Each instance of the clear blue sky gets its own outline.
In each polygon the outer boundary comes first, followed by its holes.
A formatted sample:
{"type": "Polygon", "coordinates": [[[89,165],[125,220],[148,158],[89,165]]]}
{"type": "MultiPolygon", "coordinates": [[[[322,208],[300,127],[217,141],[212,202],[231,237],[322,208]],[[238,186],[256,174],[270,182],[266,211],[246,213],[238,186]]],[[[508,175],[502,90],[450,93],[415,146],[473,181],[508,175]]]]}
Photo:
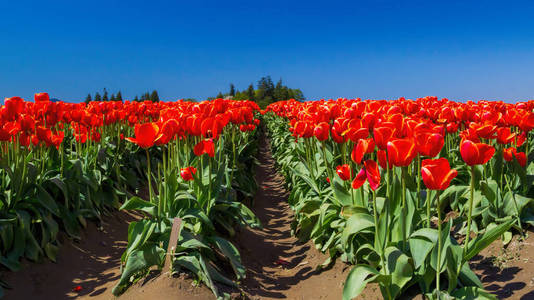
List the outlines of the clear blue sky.
{"type": "Polygon", "coordinates": [[[107,88],[111,93],[120,89],[128,99],[149,89],[157,89],[164,100],[192,97],[202,99],[228,89],[230,81],[240,90],[265,75],[271,75],[275,81],[281,77],[290,87],[301,88],[307,99],[358,97],[376,99],[433,95],[457,100],[480,99],[524,100],[534,98],[534,1],[326,1],[322,2],[304,1],[71,1],[0,1],[0,98],[18,95],[31,99],[35,92],[47,91],[54,97],[69,101],[83,100],[88,93],[107,88]]]}

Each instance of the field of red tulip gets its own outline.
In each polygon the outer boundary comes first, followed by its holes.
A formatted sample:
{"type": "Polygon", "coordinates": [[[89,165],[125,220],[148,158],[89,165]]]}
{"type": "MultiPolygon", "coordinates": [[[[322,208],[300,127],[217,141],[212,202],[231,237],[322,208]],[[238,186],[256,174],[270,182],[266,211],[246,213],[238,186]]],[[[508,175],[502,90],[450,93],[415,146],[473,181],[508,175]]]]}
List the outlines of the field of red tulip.
{"type": "MultiPolygon", "coordinates": [[[[88,221],[101,222],[117,210],[135,211],[141,217],[128,225],[128,245],[121,257],[121,275],[112,293],[118,296],[154,268],[161,269],[168,255],[172,256],[171,271],[176,273],[186,270],[209,288],[218,299],[230,297],[219,285],[237,287],[247,273],[234,239],[239,227],[261,228],[260,221],[245,203],[251,203],[257,188],[254,177],[260,120],[270,141],[273,155],[290,191],[288,203],[295,212],[294,233],[301,240],[311,240],[328,258],[321,267],[325,268],[339,260],[352,266],[343,288],[343,299],[352,299],[361,294],[368,283],[377,283],[384,299],[395,299],[415,289],[429,299],[494,299],[471,268],[468,262],[494,241],[506,245],[515,236],[524,236],[526,226],[534,225],[534,164],[529,156],[534,126],[534,101],[513,104],[484,101],[463,103],[430,97],[413,100],[339,100],[301,102],[290,100],[273,103],[261,111],[255,102],[217,99],[203,102],[102,102],[78,103],[52,102],[46,93],[39,93],[32,103],[17,97],[7,98],[0,108],[0,263],[5,270],[18,271],[23,259],[33,261],[56,260],[62,235],[77,241],[88,221]],[[173,220],[181,217],[182,227],[177,245],[172,253],[167,253],[173,220]]],[[[0,298],[9,283],[0,280],[0,298]]]]}
{"type": "MultiPolygon", "coordinates": [[[[95,102],[74,104],[50,101],[47,93],[35,94],[35,102],[28,102],[18,97],[8,98],[0,109],[0,174],[2,189],[0,195],[0,263],[12,272],[21,269],[21,258],[38,261],[45,257],[55,262],[60,243],[57,235],[62,231],[73,239],[78,239],[88,220],[102,220],[118,209],[138,211],[143,217],[138,221],[130,223],[128,230],[128,246],[122,257],[121,278],[112,293],[119,295],[135,280],[147,274],[150,267],[163,265],[173,218],[182,218],[182,228],[178,244],[173,253],[172,270],[188,270],[209,287],[216,296],[221,296],[214,281],[233,286],[245,273],[238,250],[227,238],[233,236],[236,226],[260,227],[259,221],[242,201],[253,196],[257,185],[251,175],[257,144],[255,138],[259,112],[258,104],[248,101],[216,100],[197,103],[179,101],[175,102],[95,102]],[[222,260],[236,273],[229,279],[219,269],[222,260]]],[[[9,287],[7,282],[0,281],[2,287],[9,287]]]]}
{"type": "Polygon", "coordinates": [[[398,298],[410,288],[416,288],[429,299],[495,299],[493,295],[484,290],[481,282],[467,262],[498,238],[506,245],[514,234],[523,235],[525,226],[534,224],[534,165],[529,157],[530,132],[534,127],[534,101],[511,104],[485,101],[461,103],[427,96],[416,101],[401,99],[391,101],[351,100],[344,99],[308,102],[284,101],[268,105],[263,121],[267,128],[275,158],[290,190],[289,201],[296,214],[295,233],[304,240],[312,240],[318,249],[329,254],[325,267],[338,259],[353,266],[344,284],[343,299],[351,299],[359,295],[369,282],[378,284],[384,300],[398,298]]]}

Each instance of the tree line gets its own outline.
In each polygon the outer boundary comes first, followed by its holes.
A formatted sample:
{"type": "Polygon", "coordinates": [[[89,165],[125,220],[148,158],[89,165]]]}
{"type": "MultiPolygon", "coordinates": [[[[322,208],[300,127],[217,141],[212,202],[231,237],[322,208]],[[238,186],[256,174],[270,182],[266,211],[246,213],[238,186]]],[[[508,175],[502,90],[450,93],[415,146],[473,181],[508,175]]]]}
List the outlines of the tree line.
{"type": "Polygon", "coordinates": [[[230,84],[229,92],[225,93],[219,92],[216,97],[211,97],[207,99],[221,98],[225,98],[237,100],[248,100],[255,101],[261,107],[265,107],[271,103],[278,101],[292,99],[300,101],[306,100],[301,89],[292,89],[283,84],[282,79],[279,80],[275,86],[270,76],[265,76],[258,80],[256,90],[252,84],[250,84],[247,89],[240,91],[235,88],[234,84],[230,84]]]}
{"type": "MultiPolygon", "coordinates": [[[[98,91],[93,95],[88,94],[85,99],[85,103],[88,103],[92,101],[124,101],[120,90],[116,93],[109,94],[106,88],[104,88],[101,95],[98,91]]],[[[142,101],[149,100],[155,102],[160,102],[159,96],[157,90],[154,90],[151,92],[142,93],[140,97],[136,95],[133,101],[142,101]]]]}

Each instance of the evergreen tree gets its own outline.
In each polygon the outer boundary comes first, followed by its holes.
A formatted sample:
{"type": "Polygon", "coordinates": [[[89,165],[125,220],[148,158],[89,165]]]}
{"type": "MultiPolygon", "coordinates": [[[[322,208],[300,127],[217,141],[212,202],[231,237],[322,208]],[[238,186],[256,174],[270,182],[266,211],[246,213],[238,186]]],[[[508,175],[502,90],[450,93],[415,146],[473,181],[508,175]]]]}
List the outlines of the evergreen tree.
{"type": "Polygon", "coordinates": [[[123,99],[122,98],[121,91],[119,91],[116,96],[116,101],[122,101],[123,99]]]}
{"type": "Polygon", "coordinates": [[[236,92],[235,87],[231,82],[230,87],[229,95],[232,96],[232,97],[236,95],[236,92]]]}
{"type": "Polygon", "coordinates": [[[86,105],[87,104],[92,101],[92,99],[91,94],[88,94],[85,100],[86,105]]]}
{"type": "Polygon", "coordinates": [[[222,98],[224,98],[223,94],[220,92],[219,92],[216,97],[217,99],[222,98]]]}
{"type": "Polygon", "coordinates": [[[149,99],[153,102],[159,102],[160,100],[159,101],[159,96],[156,90],[154,90],[151,94],[149,99]]]}
{"type": "Polygon", "coordinates": [[[136,95],[134,99],[134,101],[138,101],[136,102],[140,101],[137,95],[136,95]]]}
{"type": "Polygon", "coordinates": [[[276,101],[287,100],[286,98],[287,96],[287,89],[282,83],[282,79],[280,79],[277,83],[274,89],[273,95],[273,99],[276,101]]]}
{"type": "Polygon", "coordinates": [[[248,88],[246,93],[247,95],[248,100],[255,101],[255,93],[254,88],[252,84],[250,84],[248,88]]]}
{"type": "Polygon", "coordinates": [[[108,93],[105,87],[103,93],[102,101],[107,101],[109,100],[108,95],[108,93]]]}
{"type": "Polygon", "coordinates": [[[110,99],[110,101],[116,101],[115,94],[112,93],[110,99]]]}
{"type": "Polygon", "coordinates": [[[294,99],[300,101],[306,100],[301,90],[299,89],[289,89],[289,92],[288,99],[294,99]]]}
{"type": "Polygon", "coordinates": [[[94,98],[94,101],[102,101],[102,97],[101,96],[97,91],[94,98]]]}

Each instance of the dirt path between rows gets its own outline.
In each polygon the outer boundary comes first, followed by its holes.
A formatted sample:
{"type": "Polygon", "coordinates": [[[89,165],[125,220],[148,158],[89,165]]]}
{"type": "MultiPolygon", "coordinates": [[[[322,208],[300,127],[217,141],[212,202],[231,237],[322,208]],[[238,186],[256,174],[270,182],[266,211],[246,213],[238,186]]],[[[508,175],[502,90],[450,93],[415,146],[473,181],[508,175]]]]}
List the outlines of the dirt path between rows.
{"type": "Polygon", "coordinates": [[[349,271],[342,263],[336,263],[333,268],[320,272],[315,271],[316,267],[324,262],[327,257],[316,250],[312,242],[305,243],[299,242],[297,238],[291,235],[291,224],[294,218],[293,212],[287,202],[288,193],[284,187],[284,178],[277,171],[267,138],[261,138],[258,157],[259,165],[256,170],[256,179],[259,186],[252,209],[262,222],[263,230],[245,230],[240,233],[238,245],[242,256],[243,263],[247,269],[247,277],[242,285],[246,295],[252,299],[341,299],[343,283],[349,271]]]}

